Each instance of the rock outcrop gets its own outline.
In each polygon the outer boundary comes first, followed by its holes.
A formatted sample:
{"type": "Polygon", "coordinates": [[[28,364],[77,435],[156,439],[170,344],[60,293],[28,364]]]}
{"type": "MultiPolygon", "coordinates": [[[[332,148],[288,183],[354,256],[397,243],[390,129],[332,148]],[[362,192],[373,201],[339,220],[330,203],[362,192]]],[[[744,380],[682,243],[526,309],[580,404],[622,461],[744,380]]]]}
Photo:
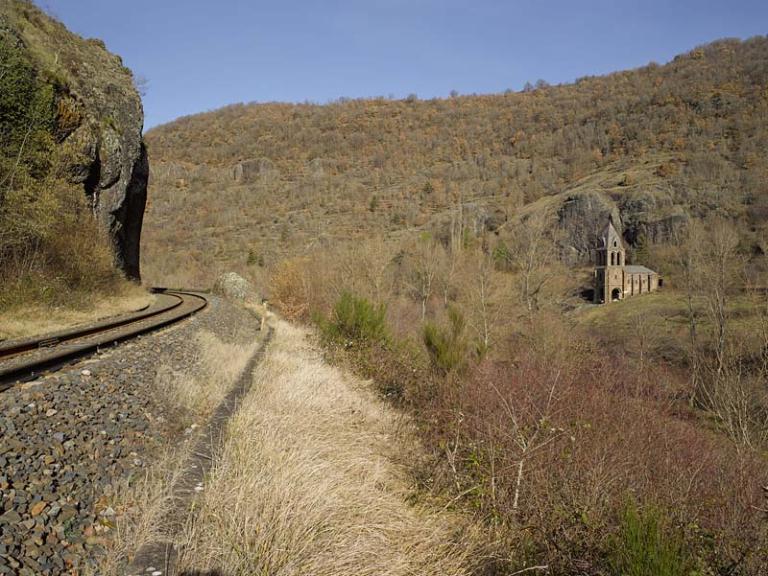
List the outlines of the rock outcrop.
{"type": "Polygon", "coordinates": [[[614,202],[599,192],[586,191],[564,196],[565,197],[557,213],[559,223],[564,232],[564,237],[562,241],[562,259],[570,265],[592,261],[594,250],[597,246],[598,237],[608,221],[612,221],[619,232],[622,233],[622,222],[620,213],[614,202]]]}
{"type": "Polygon", "coordinates": [[[95,214],[112,237],[117,264],[129,278],[139,279],[140,236],[146,200],[149,169],[146,149],[143,140],[143,111],[140,96],[134,84],[133,77],[119,57],[110,53],[101,41],[81,38],[25,0],[3,0],[0,10],[0,32],[14,36],[27,51],[32,62],[50,81],[55,94],[57,112],[55,137],[59,147],[60,169],[71,182],[82,185],[95,214]]]}
{"type": "Polygon", "coordinates": [[[690,217],[682,206],[674,204],[671,197],[651,193],[647,191],[640,191],[622,199],[619,204],[625,228],[624,237],[629,244],[635,245],[643,238],[652,244],[671,243],[681,238],[688,224],[690,217]]]}
{"type": "Polygon", "coordinates": [[[654,244],[675,243],[683,237],[691,217],[683,206],[674,203],[672,199],[661,194],[656,190],[640,190],[624,195],[616,195],[594,189],[581,189],[566,192],[547,198],[528,207],[523,212],[522,217],[546,211],[553,212],[561,234],[559,239],[560,259],[569,266],[588,265],[594,262],[595,249],[599,247],[600,234],[608,221],[612,222],[628,246],[633,247],[643,242],[654,244]]]}
{"type": "Polygon", "coordinates": [[[232,272],[228,272],[219,276],[215,282],[213,288],[213,292],[230,300],[237,301],[242,301],[250,296],[255,297],[251,284],[245,279],[236,273],[232,272]]]}

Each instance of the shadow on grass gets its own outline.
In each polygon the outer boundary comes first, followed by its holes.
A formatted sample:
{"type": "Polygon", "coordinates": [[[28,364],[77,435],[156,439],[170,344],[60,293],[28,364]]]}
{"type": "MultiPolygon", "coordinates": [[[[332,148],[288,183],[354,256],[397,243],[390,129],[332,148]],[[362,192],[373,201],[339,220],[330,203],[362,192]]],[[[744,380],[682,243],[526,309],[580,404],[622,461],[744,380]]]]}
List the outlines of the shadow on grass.
{"type": "Polygon", "coordinates": [[[179,575],[181,576],[224,576],[224,573],[219,570],[214,569],[209,571],[197,571],[199,570],[185,571],[179,575]]]}

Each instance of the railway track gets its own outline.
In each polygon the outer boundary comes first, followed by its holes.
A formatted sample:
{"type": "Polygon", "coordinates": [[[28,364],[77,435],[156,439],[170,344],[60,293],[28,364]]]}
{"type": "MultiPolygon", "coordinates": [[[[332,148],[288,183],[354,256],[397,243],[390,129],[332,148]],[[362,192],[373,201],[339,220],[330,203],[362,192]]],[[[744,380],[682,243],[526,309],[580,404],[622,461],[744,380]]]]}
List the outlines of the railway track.
{"type": "Polygon", "coordinates": [[[39,337],[0,342],[0,393],[23,381],[27,381],[105,348],[146,333],[168,326],[192,315],[206,307],[208,302],[206,296],[200,293],[177,290],[155,289],[157,296],[155,303],[144,309],[84,326],[48,334],[39,337]]]}

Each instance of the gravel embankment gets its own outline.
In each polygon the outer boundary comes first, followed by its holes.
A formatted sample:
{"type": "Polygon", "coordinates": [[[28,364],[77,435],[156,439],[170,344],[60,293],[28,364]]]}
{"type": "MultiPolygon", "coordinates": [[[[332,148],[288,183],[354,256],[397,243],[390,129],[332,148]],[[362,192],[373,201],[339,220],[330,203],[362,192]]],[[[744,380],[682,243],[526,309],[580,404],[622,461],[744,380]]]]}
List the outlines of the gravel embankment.
{"type": "Polygon", "coordinates": [[[0,393],[0,574],[41,575],[77,573],[104,553],[104,544],[110,533],[116,511],[109,505],[119,483],[130,477],[143,474],[157,449],[180,430],[172,421],[171,412],[154,389],[155,374],[160,365],[189,371],[197,362],[195,334],[203,329],[212,332],[221,340],[233,343],[244,343],[257,337],[259,322],[252,314],[214,297],[208,310],[178,326],[144,337],[33,383],[0,393]]]}

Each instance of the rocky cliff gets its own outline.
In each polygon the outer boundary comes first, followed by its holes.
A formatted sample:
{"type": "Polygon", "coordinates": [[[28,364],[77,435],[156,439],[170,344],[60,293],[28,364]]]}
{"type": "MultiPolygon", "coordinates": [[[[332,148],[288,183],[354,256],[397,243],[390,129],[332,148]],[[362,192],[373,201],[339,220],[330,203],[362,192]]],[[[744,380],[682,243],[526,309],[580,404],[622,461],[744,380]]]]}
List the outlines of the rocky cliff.
{"type": "Polygon", "coordinates": [[[112,237],[117,264],[129,278],[140,279],[139,260],[140,238],[146,198],[149,169],[146,149],[142,138],[143,122],[142,104],[130,70],[124,67],[120,58],[110,53],[101,41],[81,38],[25,0],[1,0],[0,5],[0,32],[5,52],[18,52],[18,58],[30,64],[30,69],[50,87],[53,116],[50,126],[50,136],[55,142],[55,170],[71,183],[81,185],[97,218],[112,237]]]}
{"type": "MultiPolygon", "coordinates": [[[[607,222],[612,221],[629,248],[636,248],[640,243],[663,244],[675,243],[684,236],[691,217],[688,207],[675,195],[660,174],[664,166],[669,166],[670,156],[658,155],[639,164],[621,162],[604,167],[601,171],[582,178],[564,191],[541,199],[524,207],[518,215],[524,219],[535,214],[549,214],[553,216],[559,229],[560,260],[571,266],[590,265],[594,262],[595,252],[607,222]]],[[[512,219],[510,226],[514,226],[516,220],[512,219]]]]}

